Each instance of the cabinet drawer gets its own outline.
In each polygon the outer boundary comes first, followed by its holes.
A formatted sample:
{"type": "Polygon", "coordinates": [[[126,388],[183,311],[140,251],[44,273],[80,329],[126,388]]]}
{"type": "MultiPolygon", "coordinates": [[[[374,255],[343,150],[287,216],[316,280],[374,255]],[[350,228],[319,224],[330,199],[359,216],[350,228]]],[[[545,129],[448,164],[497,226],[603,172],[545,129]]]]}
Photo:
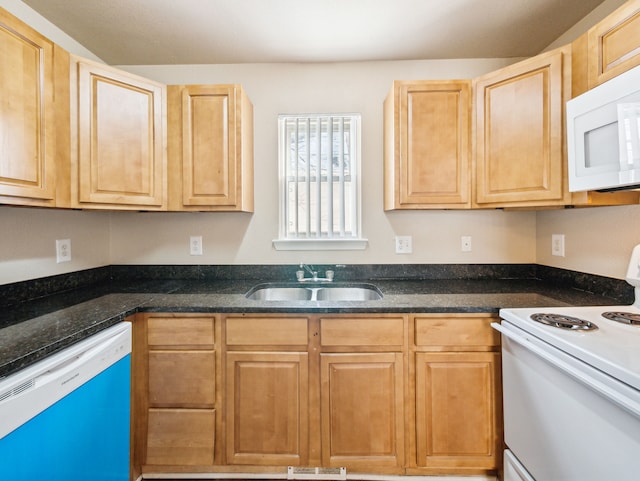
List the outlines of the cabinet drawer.
{"type": "Polygon", "coordinates": [[[495,319],[490,316],[458,316],[454,317],[444,316],[415,316],[415,345],[420,346],[447,347],[455,346],[464,347],[491,347],[500,345],[499,333],[489,326],[495,319]]]}
{"type": "Polygon", "coordinates": [[[273,345],[277,346],[282,345],[302,345],[306,346],[308,343],[308,319],[305,317],[296,318],[280,317],[227,317],[226,322],[226,345],[254,345],[258,346],[273,345]]]}
{"type": "Polygon", "coordinates": [[[150,317],[148,320],[148,344],[151,346],[214,346],[214,317],[187,317],[183,318],[169,317],[150,317]]]}
{"type": "Polygon", "coordinates": [[[149,402],[150,406],[197,407],[213,407],[215,402],[215,351],[173,351],[159,350],[149,352],[149,402]]]}
{"type": "Polygon", "coordinates": [[[146,464],[154,465],[212,465],[214,461],[215,428],[215,410],[195,409],[150,409],[148,431],[146,459],[146,464]]]}
{"type": "Polygon", "coordinates": [[[335,318],[321,318],[320,323],[321,346],[404,346],[404,317],[357,317],[351,318],[337,317],[335,318]]]}

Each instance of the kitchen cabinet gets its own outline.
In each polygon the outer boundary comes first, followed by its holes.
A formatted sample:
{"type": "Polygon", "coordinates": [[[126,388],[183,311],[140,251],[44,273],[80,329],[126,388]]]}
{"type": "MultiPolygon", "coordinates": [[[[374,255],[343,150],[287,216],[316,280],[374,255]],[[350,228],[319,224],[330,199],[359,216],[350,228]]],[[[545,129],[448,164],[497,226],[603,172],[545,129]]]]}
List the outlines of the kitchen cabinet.
{"type": "Polygon", "coordinates": [[[246,93],[240,85],[178,85],[167,87],[169,134],[168,152],[170,173],[169,182],[169,194],[170,210],[233,211],[253,212],[253,107],[246,93]]]}
{"type": "Polygon", "coordinates": [[[135,473],[202,472],[271,472],[290,466],[346,467],[351,472],[382,474],[475,474],[496,472],[501,440],[499,335],[488,326],[494,317],[484,314],[241,314],[137,314],[134,326],[134,419],[133,464],[135,473]]]}
{"type": "Polygon", "coordinates": [[[166,200],[167,192],[165,86],[147,79],[98,63],[72,56],[70,73],[71,117],[71,190],[72,206],[78,208],[132,210],[166,210],[166,200]]]}
{"type": "Polygon", "coordinates": [[[344,466],[349,470],[366,471],[370,470],[403,473],[404,464],[404,376],[405,320],[403,316],[369,316],[324,317],[320,319],[320,336],[321,350],[320,359],[322,462],[323,466],[337,467],[344,466]]]}
{"type": "Polygon", "coordinates": [[[640,64],[640,0],[630,0],[595,25],[583,35],[573,42],[572,46],[573,82],[573,96],[578,95],[640,64]]]}
{"type": "Polygon", "coordinates": [[[62,175],[56,153],[56,129],[64,124],[56,123],[55,102],[56,82],[54,76],[54,44],[27,25],[0,8],[0,99],[0,146],[0,202],[6,204],[54,207],[56,203],[56,183],[62,175]]]}
{"type": "Polygon", "coordinates": [[[403,209],[456,208],[470,208],[471,113],[471,82],[467,80],[450,80],[446,81],[395,81],[391,90],[384,103],[384,210],[403,209]]]}
{"type": "Polygon", "coordinates": [[[501,418],[499,335],[489,325],[496,318],[483,314],[458,314],[450,315],[422,314],[412,316],[414,358],[411,365],[415,406],[416,441],[415,445],[417,473],[426,470],[437,471],[445,469],[464,474],[468,469],[493,471],[499,466],[502,437],[501,418]]]}
{"type": "Polygon", "coordinates": [[[570,199],[567,187],[563,119],[564,104],[568,97],[570,77],[567,56],[569,49],[565,47],[534,57],[480,77],[474,80],[476,125],[475,148],[475,194],[474,205],[481,207],[526,207],[562,205],[568,204],[570,199]]]}
{"type": "Polygon", "coordinates": [[[226,340],[226,378],[225,385],[226,407],[226,463],[232,465],[304,466],[308,464],[309,454],[309,406],[308,321],[305,317],[228,316],[224,319],[226,340]]]}
{"type": "Polygon", "coordinates": [[[219,388],[219,373],[216,367],[219,363],[219,351],[216,316],[149,314],[136,318],[136,335],[144,338],[135,342],[134,347],[142,347],[141,373],[146,382],[136,386],[137,399],[134,403],[134,424],[140,435],[134,443],[134,458],[148,469],[165,469],[161,466],[175,466],[213,465],[216,461],[216,445],[220,397],[219,388]]]}

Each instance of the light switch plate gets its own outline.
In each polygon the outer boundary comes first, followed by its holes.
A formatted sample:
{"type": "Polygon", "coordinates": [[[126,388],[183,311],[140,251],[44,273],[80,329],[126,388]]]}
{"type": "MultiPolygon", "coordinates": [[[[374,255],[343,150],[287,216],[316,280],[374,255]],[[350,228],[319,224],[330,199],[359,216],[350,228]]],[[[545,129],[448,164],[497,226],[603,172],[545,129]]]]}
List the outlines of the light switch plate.
{"type": "Polygon", "coordinates": [[[552,256],[558,256],[565,257],[565,238],[564,234],[552,234],[552,256]]]}

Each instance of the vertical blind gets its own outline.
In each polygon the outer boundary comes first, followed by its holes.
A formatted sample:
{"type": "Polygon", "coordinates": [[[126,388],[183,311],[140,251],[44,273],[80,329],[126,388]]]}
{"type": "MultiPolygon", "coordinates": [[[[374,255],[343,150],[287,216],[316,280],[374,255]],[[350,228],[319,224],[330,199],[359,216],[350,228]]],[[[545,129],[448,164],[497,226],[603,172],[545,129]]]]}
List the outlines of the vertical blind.
{"type": "Polygon", "coordinates": [[[358,175],[360,127],[360,115],[337,115],[283,115],[279,117],[283,220],[282,237],[290,239],[355,238],[359,237],[358,200],[358,175]]]}

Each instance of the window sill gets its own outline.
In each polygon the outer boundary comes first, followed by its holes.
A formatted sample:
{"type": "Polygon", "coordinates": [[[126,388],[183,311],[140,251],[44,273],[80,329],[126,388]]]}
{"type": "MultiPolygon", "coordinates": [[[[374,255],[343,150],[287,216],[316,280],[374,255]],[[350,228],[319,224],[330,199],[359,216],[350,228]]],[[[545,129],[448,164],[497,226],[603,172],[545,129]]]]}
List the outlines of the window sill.
{"type": "Polygon", "coordinates": [[[327,251],[344,250],[363,250],[367,248],[368,239],[328,239],[274,239],[273,244],[276,250],[295,250],[300,251],[323,250],[327,251]]]}

